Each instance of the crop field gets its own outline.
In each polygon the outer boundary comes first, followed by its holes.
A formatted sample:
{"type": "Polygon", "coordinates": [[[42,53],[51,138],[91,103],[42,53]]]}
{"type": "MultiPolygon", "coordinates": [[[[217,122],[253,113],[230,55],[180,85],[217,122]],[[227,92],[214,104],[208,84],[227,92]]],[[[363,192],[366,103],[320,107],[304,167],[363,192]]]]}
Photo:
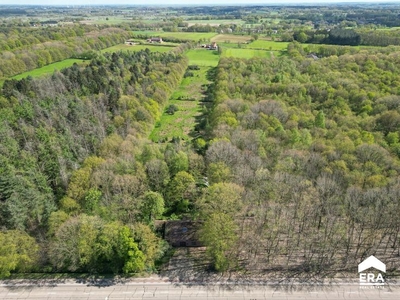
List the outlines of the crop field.
{"type": "Polygon", "coordinates": [[[281,42],[262,40],[257,40],[247,45],[247,48],[259,49],[263,49],[275,51],[279,51],[286,50],[289,43],[287,42],[281,42]]]}
{"type": "Polygon", "coordinates": [[[202,48],[200,49],[195,49],[189,50],[186,54],[189,59],[189,64],[196,64],[200,66],[207,66],[214,67],[218,65],[218,62],[220,57],[217,51],[215,51],[207,50],[202,48]]]}
{"type": "Polygon", "coordinates": [[[60,70],[71,66],[75,63],[81,64],[85,63],[85,61],[81,59],[67,59],[62,61],[51,64],[26,72],[17,75],[11,78],[16,79],[18,80],[29,76],[36,77],[51,74],[56,70],[60,70]]]}
{"type": "Polygon", "coordinates": [[[244,21],[239,19],[223,19],[219,20],[217,19],[214,19],[210,20],[186,20],[185,23],[186,21],[189,25],[190,26],[197,24],[206,25],[208,24],[212,26],[217,26],[221,24],[244,24],[244,21]]]}
{"type": "Polygon", "coordinates": [[[227,48],[229,49],[224,49],[222,55],[224,57],[229,57],[244,58],[246,59],[256,57],[270,58],[271,56],[271,52],[273,51],[261,50],[251,49],[247,49],[227,48]]]}
{"type": "Polygon", "coordinates": [[[87,24],[105,24],[112,25],[119,24],[125,22],[132,22],[132,19],[129,19],[122,16],[97,16],[87,19],[84,20],[80,22],[82,23],[87,24]]]}
{"type": "Polygon", "coordinates": [[[246,43],[251,41],[252,37],[248,35],[242,35],[224,34],[218,34],[211,39],[211,41],[215,42],[236,43],[246,43]]]}
{"type": "Polygon", "coordinates": [[[157,36],[165,38],[168,37],[180,39],[191,40],[197,41],[201,39],[210,39],[216,35],[218,34],[211,32],[207,33],[195,32],[173,32],[153,31],[134,31],[131,33],[136,34],[143,34],[151,36],[157,36]]]}
{"type": "Polygon", "coordinates": [[[101,52],[104,53],[108,52],[129,51],[137,51],[144,50],[148,48],[150,51],[157,52],[166,52],[170,51],[175,47],[171,46],[151,45],[131,45],[122,44],[114,46],[102,50],[101,52]]]}

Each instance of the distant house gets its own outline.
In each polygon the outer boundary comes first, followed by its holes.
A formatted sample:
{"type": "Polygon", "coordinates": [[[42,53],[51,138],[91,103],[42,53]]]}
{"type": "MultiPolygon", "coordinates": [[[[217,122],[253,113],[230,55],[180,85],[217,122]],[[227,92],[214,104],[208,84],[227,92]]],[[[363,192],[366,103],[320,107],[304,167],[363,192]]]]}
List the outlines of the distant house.
{"type": "Polygon", "coordinates": [[[147,39],[147,42],[152,43],[162,43],[163,41],[161,37],[153,37],[149,39],[147,39]]]}
{"type": "Polygon", "coordinates": [[[176,247],[200,247],[204,245],[199,241],[197,233],[202,222],[197,222],[189,220],[171,220],[163,222],[164,232],[164,238],[171,246],[176,247]]]}
{"type": "Polygon", "coordinates": [[[218,48],[218,46],[216,42],[213,42],[210,47],[210,50],[217,50],[218,48]]]}
{"type": "Polygon", "coordinates": [[[202,44],[201,47],[204,48],[208,49],[209,50],[218,50],[218,46],[216,42],[211,43],[213,44],[202,44]]]}

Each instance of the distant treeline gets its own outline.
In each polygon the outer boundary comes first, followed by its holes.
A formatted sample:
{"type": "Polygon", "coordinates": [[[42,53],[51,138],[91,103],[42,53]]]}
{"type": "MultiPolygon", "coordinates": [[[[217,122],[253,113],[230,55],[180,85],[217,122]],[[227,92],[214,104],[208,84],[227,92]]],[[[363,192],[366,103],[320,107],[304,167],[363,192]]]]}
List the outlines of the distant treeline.
{"type": "Polygon", "coordinates": [[[355,46],[359,45],[372,46],[377,46],[400,45],[400,30],[387,30],[353,29],[335,28],[328,31],[326,30],[296,30],[293,35],[283,34],[283,40],[288,41],[293,39],[302,43],[330,44],[337,45],[346,45],[355,46]]]}
{"type": "Polygon", "coordinates": [[[0,78],[5,77],[5,78],[72,57],[84,52],[91,50],[100,50],[123,42],[130,37],[129,32],[116,28],[111,28],[97,29],[92,27],[90,31],[83,29],[86,27],[73,27],[65,29],[55,29],[32,31],[29,30],[25,31],[2,29],[0,44],[1,51],[0,54],[0,78]]]}

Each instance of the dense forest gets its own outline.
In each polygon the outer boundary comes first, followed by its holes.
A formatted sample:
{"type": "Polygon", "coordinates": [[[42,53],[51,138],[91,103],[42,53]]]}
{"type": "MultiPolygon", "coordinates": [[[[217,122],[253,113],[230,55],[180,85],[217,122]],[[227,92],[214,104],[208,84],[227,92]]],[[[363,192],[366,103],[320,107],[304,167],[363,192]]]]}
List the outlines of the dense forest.
{"type": "MultiPolygon", "coordinates": [[[[111,27],[107,22],[121,11],[107,8],[107,19],[101,10],[71,8],[74,13],[67,18],[83,20],[97,16],[105,17],[96,24],[73,23],[66,26],[37,28],[29,22],[15,19],[0,23],[0,227],[0,277],[8,277],[13,273],[33,272],[54,273],[59,272],[131,274],[155,272],[170,249],[158,225],[167,220],[184,220],[199,227],[195,237],[206,248],[203,262],[208,271],[304,274],[333,276],[339,272],[353,270],[363,257],[375,254],[385,261],[389,271],[399,267],[396,257],[400,255],[400,52],[400,31],[383,27],[397,22],[398,10],[376,9],[313,7],[251,7],[243,10],[232,7],[190,7],[171,12],[163,7],[155,12],[151,8],[126,9],[123,16],[130,20],[111,27]],[[182,109],[168,100],[193,101],[196,121],[189,138],[161,138],[154,142],[149,137],[164,113],[171,115],[182,109]],[[76,64],[47,76],[10,79],[14,76],[67,58],[85,59],[85,64],[76,64]],[[137,44],[169,51],[164,53],[128,48],[137,44]],[[145,40],[168,31],[162,38],[168,47],[145,40]],[[199,45],[218,41],[218,51],[208,51],[199,45]],[[123,51],[110,53],[97,51],[118,44],[123,51]],[[197,21],[213,21],[217,18],[241,22],[202,23],[197,21]],[[203,65],[189,65],[189,58],[203,65]],[[231,57],[237,57],[263,56],[250,59],[231,57]],[[192,32],[208,33],[192,36],[192,32]]],[[[28,8],[0,12],[8,16],[27,12],[37,16],[28,8]]]]}
{"type": "MultiPolygon", "coordinates": [[[[186,69],[187,61],[181,54],[187,46],[183,45],[167,55],[148,51],[106,54],[93,59],[90,64],[84,67],[74,66],[55,73],[50,78],[11,80],[4,83],[0,114],[1,118],[0,222],[3,229],[9,229],[0,234],[1,244],[1,275],[8,275],[11,270],[21,271],[34,270],[111,272],[134,272],[153,269],[156,258],[160,257],[165,249],[165,245],[149,226],[164,210],[163,192],[166,184],[179,184],[178,175],[176,180],[169,183],[169,177],[188,168],[176,161],[186,155],[172,148],[167,151],[165,161],[157,145],[149,145],[145,137],[153,126],[170,94],[180,81],[186,69]]],[[[182,180],[194,178],[187,173],[181,172],[182,180]]],[[[168,199],[176,199],[179,195],[174,193],[168,199]]]]}
{"type": "Polygon", "coordinates": [[[221,59],[217,72],[214,93],[214,106],[210,123],[212,137],[205,158],[210,187],[197,205],[204,223],[202,237],[208,247],[208,251],[216,269],[243,268],[247,270],[298,270],[319,273],[329,273],[354,267],[359,259],[371,253],[384,257],[391,268],[398,267],[392,260],[399,255],[399,198],[400,146],[399,139],[400,121],[398,88],[400,57],[397,51],[387,49],[380,52],[366,51],[321,59],[299,57],[292,59],[285,57],[268,60],[258,59],[245,60],[235,59],[221,59]]]}

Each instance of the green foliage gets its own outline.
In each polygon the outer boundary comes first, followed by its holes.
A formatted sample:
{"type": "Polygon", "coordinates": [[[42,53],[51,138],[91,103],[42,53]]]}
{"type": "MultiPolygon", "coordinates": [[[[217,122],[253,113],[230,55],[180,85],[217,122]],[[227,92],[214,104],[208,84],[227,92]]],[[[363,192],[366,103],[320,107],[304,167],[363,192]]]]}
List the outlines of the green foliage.
{"type": "Polygon", "coordinates": [[[325,116],[323,112],[324,111],[319,111],[316,116],[315,119],[315,126],[321,128],[325,128],[325,116]]]}
{"type": "Polygon", "coordinates": [[[0,232],[0,277],[3,278],[10,276],[11,272],[16,271],[23,272],[30,271],[35,265],[38,259],[38,253],[39,247],[34,239],[24,232],[16,230],[8,230],[10,231],[0,232]]]}
{"type": "Polygon", "coordinates": [[[170,171],[171,175],[174,175],[182,171],[187,171],[189,166],[189,161],[186,153],[182,151],[178,151],[171,154],[167,159],[168,166],[170,171]]]}
{"type": "Polygon", "coordinates": [[[177,111],[179,110],[177,106],[173,104],[172,104],[168,106],[166,110],[166,113],[170,114],[171,115],[172,115],[177,111]]]}
{"type": "Polygon", "coordinates": [[[144,270],[145,266],[145,257],[143,253],[139,250],[137,245],[134,241],[129,228],[123,225],[119,232],[119,241],[117,253],[122,259],[124,263],[122,270],[125,274],[130,273],[134,273],[139,272],[144,270]]]}
{"type": "Polygon", "coordinates": [[[146,192],[143,198],[141,211],[143,215],[143,218],[145,221],[150,223],[157,219],[161,217],[164,211],[164,200],[161,194],[160,194],[156,192],[153,192],[149,191],[151,192],[146,192]]]}
{"type": "Polygon", "coordinates": [[[179,171],[170,182],[167,188],[166,199],[166,203],[168,208],[176,209],[177,205],[185,200],[191,200],[193,196],[195,185],[195,180],[192,175],[184,171],[179,171]]]}
{"type": "Polygon", "coordinates": [[[202,242],[207,246],[207,252],[212,262],[213,266],[216,271],[223,272],[236,267],[237,262],[234,255],[236,246],[237,238],[236,231],[237,227],[231,216],[223,213],[211,213],[205,221],[201,229],[200,234],[202,242]]]}
{"type": "Polygon", "coordinates": [[[217,162],[219,163],[212,163],[208,166],[207,171],[207,173],[208,179],[211,184],[223,182],[228,182],[230,179],[231,175],[231,171],[230,169],[226,164],[222,162],[217,162]]]}

